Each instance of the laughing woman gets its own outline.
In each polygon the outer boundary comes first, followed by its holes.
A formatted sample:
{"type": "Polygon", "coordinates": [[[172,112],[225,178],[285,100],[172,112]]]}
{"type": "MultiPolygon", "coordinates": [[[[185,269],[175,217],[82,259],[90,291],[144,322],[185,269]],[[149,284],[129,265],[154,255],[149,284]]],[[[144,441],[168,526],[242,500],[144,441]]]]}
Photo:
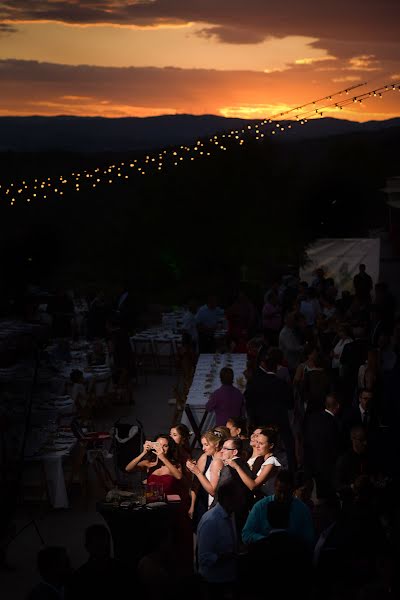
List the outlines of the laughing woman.
{"type": "Polygon", "coordinates": [[[275,478],[281,466],[281,464],[274,455],[274,447],[277,442],[277,433],[276,429],[272,427],[260,429],[255,444],[255,451],[258,456],[263,456],[263,461],[254,480],[239,466],[235,460],[228,460],[229,466],[236,470],[243,483],[252,491],[256,492],[256,497],[260,497],[273,493],[273,486],[275,478]]]}

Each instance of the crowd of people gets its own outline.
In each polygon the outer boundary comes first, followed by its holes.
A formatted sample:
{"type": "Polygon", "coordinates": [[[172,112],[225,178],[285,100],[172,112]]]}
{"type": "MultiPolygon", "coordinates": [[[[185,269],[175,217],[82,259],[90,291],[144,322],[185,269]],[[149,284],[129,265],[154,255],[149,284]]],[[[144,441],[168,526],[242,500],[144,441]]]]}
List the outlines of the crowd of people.
{"type": "MultiPolygon", "coordinates": [[[[192,448],[189,428],[178,422],[169,430],[145,441],[141,452],[126,464],[125,472],[143,471],[148,485],[160,484],[166,496],[181,498],[168,531],[160,531],[159,546],[135,566],[135,579],[150,598],[175,594],[176,586],[184,583],[195,597],[241,598],[250,600],[268,592],[306,594],[311,597],[370,599],[392,597],[399,593],[397,562],[399,528],[398,497],[399,470],[397,466],[400,376],[400,324],[393,295],[385,283],[374,284],[361,264],[352,291],[339,295],[334,282],[319,268],[311,285],[292,277],[271,283],[260,312],[243,291],[224,312],[213,295],[199,308],[191,302],[183,320],[184,338],[193,354],[216,351],[215,334],[222,316],[228,321],[227,348],[232,352],[247,352],[244,394],[235,388],[232,369],[225,367],[220,371],[221,387],[211,394],[206,409],[215,413],[215,427],[201,433],[201,453],[192,448]]],[[[70,574],[54,587],[64,589],[67,599],[74,587],[70,574]]],[[[81,574],[73,579],[83,586],[81,574]]]]}
{"type": "MultiPolygon", "coordinates": [[[[354,278],[354,293],[344,292],[339,299],[334,280],[325,277],[322,269],[318,269],[311,284],[292,280],[274,283],[266,294],[257,336],[257,310],[243,292],[225,312],[228,323],[228,341],[231,352],[247,350],[248,364],[244,397],[233,385],[233,372],[225,367],[221,372],[221,387],[212,394],[206,408],[216,415],[216,428],[201,435],[203,455],[195,461],[190,457],[180,463],[191,501],[189,513],[196,536],[195,554],[199,571],[211,590],[216,587],[223,593],[255,597],[266,588],[258,567],[274,565],[274,577],[268,583],[268,590],[316,593],[331,597],[380,597],[398,592],[396,569],[398,538],[398,516],[397,507],[399,472],[397,465],[400,373],[400,330],[394,297],[385,283],[373,285],[364,265],[360,265],[359,272],[354,278]]],[[[218,313],[215,297],[197,315],[196,320],[218,313]]],[[[214,339],[208,329],[207,350],[214,339]]]]}

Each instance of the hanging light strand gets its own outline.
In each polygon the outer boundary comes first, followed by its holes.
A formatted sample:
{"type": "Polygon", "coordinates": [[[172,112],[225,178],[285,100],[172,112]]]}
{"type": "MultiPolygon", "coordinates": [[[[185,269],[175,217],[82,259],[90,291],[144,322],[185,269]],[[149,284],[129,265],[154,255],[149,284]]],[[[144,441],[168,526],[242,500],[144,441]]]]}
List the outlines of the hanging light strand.
{"type": "Polygon", "coordinates": [[[53,198],[63,197],[66,193],[76,193],[105,187],[128,180],[133,176],[142,176],[163,171],[167,168],[176,168],[182,164],[210,157],[237,146],[241,146],[251,139],[259,141],[270,135],[280,134],[314,119],[323,117],[325,113],[334,110],[340,110],[351,104],[359,104],[372,98],[382,98],[383,94],[400,90],[400,82],[371,89],[367,92],[353,96],[349,92],[367,84],[365,82],[312,101],[261,121],[253,121],[237,129],[233,129],[205,138],[199,139],[191,145],[182,145],[164,149],[132,159],[126,162],[77,171],[64,176],[62,175],[44,178],[25,179],[21,182],[14,182],[0,185],[0,198],[13,206],[17,203],[46,200],[53,198]],[[282,116],[288,115],[295,111],[294,120],[281,120],[282,116]],[[326,100],[331,102],[318,107],[317,104],[326,100]],[[339,100],[335,97],[346,94],[344,100],[339,100]]]}

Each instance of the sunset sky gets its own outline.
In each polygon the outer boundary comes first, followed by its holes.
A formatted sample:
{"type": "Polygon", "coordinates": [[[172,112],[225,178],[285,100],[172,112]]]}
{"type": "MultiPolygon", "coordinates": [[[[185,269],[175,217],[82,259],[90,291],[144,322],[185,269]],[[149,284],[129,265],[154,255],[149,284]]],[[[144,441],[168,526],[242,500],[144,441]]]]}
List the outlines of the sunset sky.
{"type": "MultiPolygon", "coordinates": [[[[367,82],[356,94],[400,81],[400,2],[396,0],[337,0],[331,2],[318,0],[280,0],[126,0],[0,0],[0,115],[77,115],[115,117],[185,113],[218,115],[261,119],[357,84],[367,82]]],[[[400,91],[396,90],[340,111],[332,110],[330,116],[362,121],[400,116],[400,91]]]]}

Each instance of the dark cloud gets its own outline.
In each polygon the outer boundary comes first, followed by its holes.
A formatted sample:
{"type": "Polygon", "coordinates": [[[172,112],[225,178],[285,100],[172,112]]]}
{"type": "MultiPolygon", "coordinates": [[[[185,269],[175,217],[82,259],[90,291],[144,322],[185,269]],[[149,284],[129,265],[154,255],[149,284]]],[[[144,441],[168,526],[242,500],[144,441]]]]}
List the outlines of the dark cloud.
{"type": "Polygon", "coordinates": [[[328,41],[333,40],[352,42],[398,42],[398,24],[400,20],[400,2],[396,0],[338,0],[327,2],[316,0],[283,0],[276,2],[269,0],[155,0],[89,0],[77,2],[73,0],[9,0],[1,3],[0,18],[12,20],[26,19],[41,20],[56,20],[68,23],[101,23],[132,24],[148,26],[164,23],[200,22],[206,24],[203,32],[228,43],[257,43],[269,36],[280,37],[291,35],[310,36],[328,41]]]}
{"type": "Polygon", "coordinates": [[[400,44],[392,42],[371,42],[367,45],[361,41],[347,41],[331,39],[320,39],[310,44],[313,48],[324,49],[331,55],[343,59],[365,55],[370,55],[386,61],[400,61],[400,44]]]}

